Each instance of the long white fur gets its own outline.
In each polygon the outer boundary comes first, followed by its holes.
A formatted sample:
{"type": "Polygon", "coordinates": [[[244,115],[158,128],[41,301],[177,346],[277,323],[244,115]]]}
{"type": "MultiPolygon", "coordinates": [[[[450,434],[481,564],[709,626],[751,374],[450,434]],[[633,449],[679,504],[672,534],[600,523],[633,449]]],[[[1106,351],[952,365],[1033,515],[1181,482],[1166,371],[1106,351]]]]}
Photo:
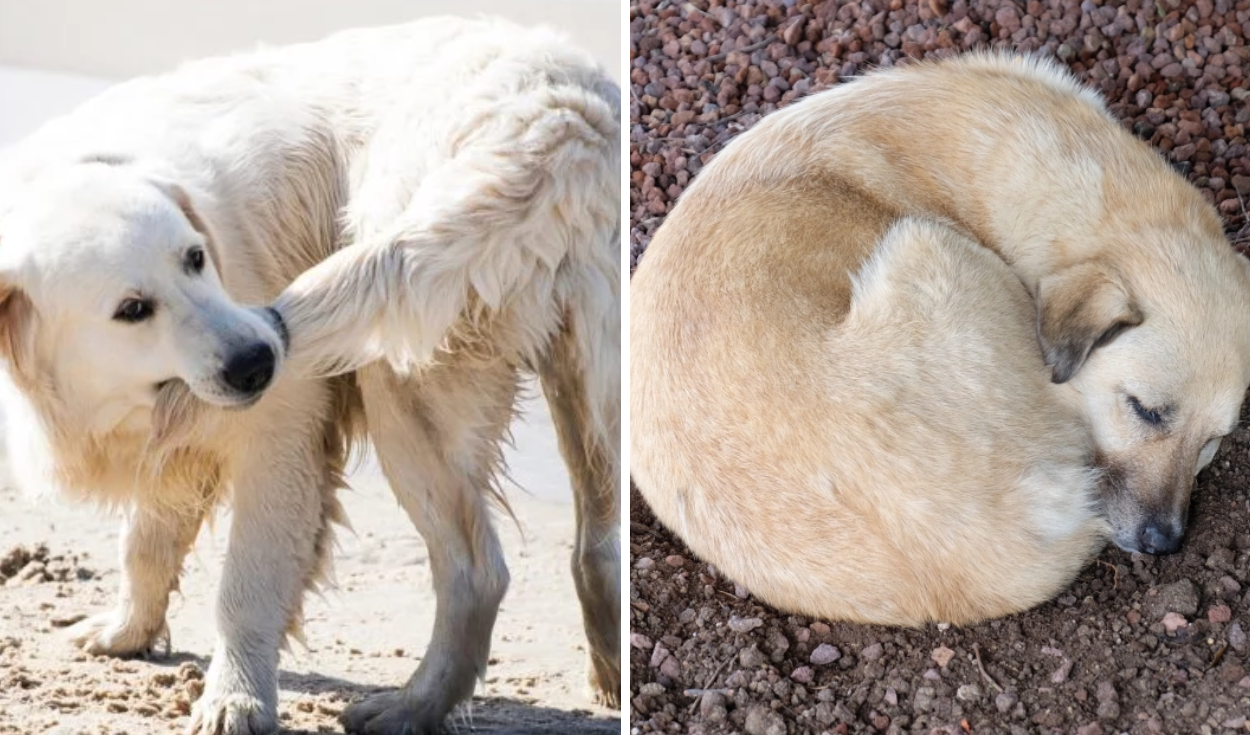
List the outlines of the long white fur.
{"type": "Polygon", "coordinates": [[[346,454],[368,429],[396,495],[430,545],[438,608],[434,640],[407,687],[349,707],[343,722],[352,731],[421,733],[435,730],[484,673],[494,616],[508,583],[490,512],[520,371],[541,377],[575,489],[579,527],[572,566],[589,636],[590,683],[598,700],[619,707],[619,368],[620,92],[593,61],[558,34],[497,21],[440,18],[399,27],[342,33],[321,42],[189,64],[173,74],[123,83],[39,131],[6,156],[0,168],[0,346],[11,364],[3,402],[26,431],[9,431],[10,450],[25,486],[49,485],[128,509],[121,605],[114,612],[84,621],[74,637],[93,653],[127,654],[147,650],[161,635],[169,592],[202,517],[228,499],[235,514],[218,608],[219,642],[189,729],[198,733],[265,733],[277,729],[276,665],[283,634],[297,627],[302,592],[324,574],[346,454]],[[283,370],[258,404],[243,413],[223,411],[201,377],[215,374],[214,355],[191,358],[181,345],[247,324],[262,339],[276,339],[247,305],[276,300],[292,339],[283,370]],[[173,318],[131,330],[109,325],[110,300],[143,283],[170,291],[168,312],[228,314],[189,335],[173,318]],[[183,242],[203,242],[212,260],[208,291],[185,301],[182,290],[208,288],[169,261],[183,242]],[[115,213],[125,228],[105,231],[93,215],[58,235],[56,211],[115,213]],[[132,375],[126,367],[141,359],[151,374],[132,375]],[[107,200],[114,184],[134,193],[107,200]]]}

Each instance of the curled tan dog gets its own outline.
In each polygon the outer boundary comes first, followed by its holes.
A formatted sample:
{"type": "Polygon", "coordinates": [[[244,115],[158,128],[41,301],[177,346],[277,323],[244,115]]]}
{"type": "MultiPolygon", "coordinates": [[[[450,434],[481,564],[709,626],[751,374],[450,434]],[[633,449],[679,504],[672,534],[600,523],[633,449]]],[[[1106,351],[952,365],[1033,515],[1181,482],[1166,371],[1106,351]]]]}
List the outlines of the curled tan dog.
{"type": "Polygon", "coordinates": [[[1215,211],[1154,152],[1119,128],[1098,97],[1058,68],[1037,60],[999,55],[976,55],[881,72],[806,99],[767,118],[727,147],[697,178],[654,238],[631,283],[631,473],[656,514],[696,552],[780,608],[826,617],[895,624],[934,620],[965,623],[1025,609],[1058,593],[1108,537],[1123,549],[1168,554],[1181,544],[1194,477],[1234,427],[1250,376],[1250,271],[1226,243],[1215,211]]]}

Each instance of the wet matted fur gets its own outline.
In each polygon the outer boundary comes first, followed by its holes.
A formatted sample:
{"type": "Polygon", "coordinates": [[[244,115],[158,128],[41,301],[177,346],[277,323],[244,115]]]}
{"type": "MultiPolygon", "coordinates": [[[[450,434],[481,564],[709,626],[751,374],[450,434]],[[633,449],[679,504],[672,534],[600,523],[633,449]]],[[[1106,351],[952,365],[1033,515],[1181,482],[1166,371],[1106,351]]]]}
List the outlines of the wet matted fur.
{"type": "Polygon", "coordinates": [[[342,719],[351,732],[432,732],[484,675],[494,618],[509,581],[493,523],[504,439],[524,373],[540,377],[576,494],[577,539],[571,563],[589,637],[589,682],[598,701],[619,707],[620,102],[618,89],[588,57],[557,34],[496,21],[440,18],[397,27],[337,34],[326,41],[189,64],[172,74],[124,83],[38,131],[0,161],[0,348],[9,367],[3,393],[15,472],[28,489],[55,488],[126,509],[121,598],[115,611],[82,622],[73,635],[90,652],[125,656],[150,650],[162,638],[169,593],[206,514],[228,502],[234,516],[217,612],[218,643],[189,727],[192,733],[263,733],[277,730],[277,655],[287,633],[298,629],[302,596],[325,572],[350,447],[369,437],[397,497],[428,543],[437,599],[435,636],[407,686],[349,707],[342,719]]]}
{"type": "Polygon", "coordinates": [[[1166,554],[1181,543],[1193,478],[1235,425],[1250,376],[1250,267],[1226,244],[1215,210],[1154,152],[1120,128],[1097,97],[1054,64],[1006,55],[974,55],[882,71],[808,98],[766,118],[731,144],[696,178],[658,231],[631,281],[631,475],[657,515],[697,553],[777,607],[823,617],[882,623],[970,622],[1027,608],[1058,593],[1108,537],[1125,549],[1166,554]]]}

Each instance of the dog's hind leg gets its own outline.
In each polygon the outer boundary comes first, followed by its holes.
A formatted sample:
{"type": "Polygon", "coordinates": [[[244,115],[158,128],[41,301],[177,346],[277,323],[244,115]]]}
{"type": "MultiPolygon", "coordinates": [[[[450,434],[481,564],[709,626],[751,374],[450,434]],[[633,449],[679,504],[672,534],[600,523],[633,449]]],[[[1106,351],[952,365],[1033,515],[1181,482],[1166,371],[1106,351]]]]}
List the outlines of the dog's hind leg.
{"type": "Polygon", "coordinates": [[[572,302],[562,331],[555,337],[538,370],[557,432],[560,448],[571,477],[575,498],[577,532],[572,561],[573,578],[582,605],[584,625],[589,645],[589,681],[593,698],[606,706],[620,707],[620,672],[619,423],[620,389],[619,307],[601,312],[584,308],[584,300],[572,302]]]}
{"type": "Polygon", "coordinates": [[[170,593],[178,588],[178,579],[184,559],[193,544],[201,525],[203,514],[197,510],[165,511],[149,508],[133,508],[127,514],[120,537],[122,577],[118,604],[113,611],[88,618],[70,628],[68,632],[72,640],[86,651],[96,655],[127,656],[148,655],[163,638],[168,651],[169,644],[166,617],[170,593]]]}
{"type": "Polygon", "coordinates": [[[472,695],[476,681],[484,679],[495,617],[510,580],[491,518],[491,501],[502,500],[495,483],[502,464],[500,444],[510,425],[516,395],[517,371],[501,361],[465,365],[448,356],[447,361],[422,370],[419,375],[404,379],[379,362],[358,373],[370,433],[382,467],[398,499],[427,543],[436,597],[436,612],[432,638],[417,670],[402,689],[372,697],[347,708],[341,719],[347,731],[375,735],[420,735],[437,731],[452,708],[472,695]]]}

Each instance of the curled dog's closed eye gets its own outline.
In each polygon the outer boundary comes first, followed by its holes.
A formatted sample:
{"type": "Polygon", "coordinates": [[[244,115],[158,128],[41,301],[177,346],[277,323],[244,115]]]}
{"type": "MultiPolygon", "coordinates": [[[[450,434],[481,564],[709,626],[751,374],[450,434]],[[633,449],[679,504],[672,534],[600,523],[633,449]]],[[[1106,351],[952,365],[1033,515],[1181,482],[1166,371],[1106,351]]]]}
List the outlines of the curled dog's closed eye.
{"type": "Polygon", "coordinates": [[[1141,324],[1144,317],[1119,276],[1096,261],[1088,261],[1042,278],[1038,286],[1038,334],[1046,363],[1053,367],[1052,380],[1056,383],[1064,383],[1073,377],[1084,364],[1092,351],[1111,342],[1125,330],[1141,324]]]}

